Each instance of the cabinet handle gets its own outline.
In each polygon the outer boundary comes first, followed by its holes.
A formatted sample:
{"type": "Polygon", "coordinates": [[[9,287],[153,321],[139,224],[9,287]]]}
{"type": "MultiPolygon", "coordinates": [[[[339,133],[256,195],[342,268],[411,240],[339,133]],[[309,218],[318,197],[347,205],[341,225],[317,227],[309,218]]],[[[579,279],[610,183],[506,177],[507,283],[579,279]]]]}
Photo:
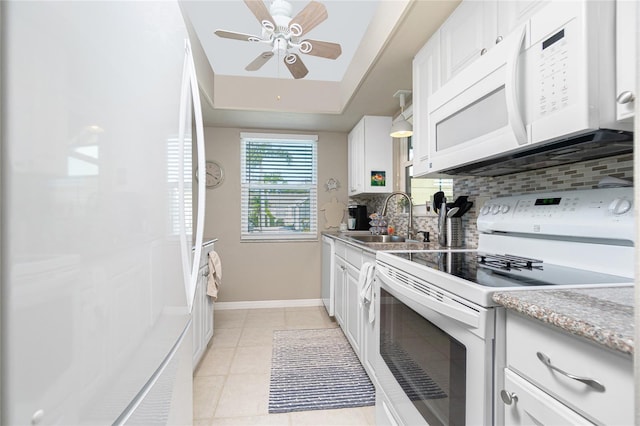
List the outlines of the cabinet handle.
{"type": "Polygon", "coordinates": [[[503,42],[503,36],[498,36],[495,41],[495,44],[497,44],[501,42],[502,40],[503,42]]]}
{"type": "Polygon", "coordinates": [[[617,98],[617,102],[620,104],[625,104],[633,102],[635,99],[635,97],[633,93],[629,91],[623,91],[617,98]]]}
{"type": "Polygon", "coordinates": [[[509,392],[503,389],[500,393],[501,398],[504,404],[509,405],[513,403],[518,401],[518,397],[516,393],[514,392],[509,392]]]}
{"type": "Polygon", "coordinates": [[[487,50],[486,48],[482,48],[481,52],[480,53],[481,56],[485,54],[486,52],[487,54],[487,50]]]}
{"type": "Polygon", "coordinates": [[[599,392],[605,392],[605,386],[593,379],[588,378],[574,375],[567,372],[553,365],[549,357],[541,352],[537,352],[537,356],[540,361],[548,367],[569,378],[578,381],[587,385],[591,387],[595,390],[599,392]]]}

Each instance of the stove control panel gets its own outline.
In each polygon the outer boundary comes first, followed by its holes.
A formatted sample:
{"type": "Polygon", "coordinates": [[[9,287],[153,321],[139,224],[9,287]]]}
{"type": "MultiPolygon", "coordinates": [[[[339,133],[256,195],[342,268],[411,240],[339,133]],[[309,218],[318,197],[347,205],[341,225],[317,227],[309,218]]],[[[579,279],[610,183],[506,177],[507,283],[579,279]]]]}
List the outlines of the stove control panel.
{"type": "Polygon", "coordinates": [[[478,230],[485,233],[498,232],[506,232],[588,238],[599,238],[633,240],[633,188],[625,188],[605,188],[571,191],[527,194],[517,196],[496,198],[485,203],[477,220],[478,230]]]}

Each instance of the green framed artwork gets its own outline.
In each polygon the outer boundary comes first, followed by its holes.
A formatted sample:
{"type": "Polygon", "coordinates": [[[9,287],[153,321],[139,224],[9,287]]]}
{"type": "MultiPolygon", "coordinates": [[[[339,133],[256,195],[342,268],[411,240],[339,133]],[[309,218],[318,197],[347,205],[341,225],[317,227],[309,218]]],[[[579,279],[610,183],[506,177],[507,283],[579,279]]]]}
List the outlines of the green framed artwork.
{"type": "Polygon", "coordinates": [[[382,187],[386,186],[386,172],[384,171],[371,171],[371,186],[382,187]]]}

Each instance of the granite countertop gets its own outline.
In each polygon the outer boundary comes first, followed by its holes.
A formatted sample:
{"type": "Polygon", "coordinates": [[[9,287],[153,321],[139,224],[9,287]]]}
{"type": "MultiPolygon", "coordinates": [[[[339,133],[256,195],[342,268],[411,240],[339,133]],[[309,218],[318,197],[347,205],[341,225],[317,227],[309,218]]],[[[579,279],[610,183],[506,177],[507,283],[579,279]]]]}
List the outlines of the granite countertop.
{"type": "Polygon", "coordinates": [[[493,295],[493,301],[507,308],[548,324],[558,327],[572,334],[583,337],[617,351],[628,354],[634,354],[634,286],[621,287],[597,288],[565,290],[532,290],[509,292],[498,292],[493,295]]]}

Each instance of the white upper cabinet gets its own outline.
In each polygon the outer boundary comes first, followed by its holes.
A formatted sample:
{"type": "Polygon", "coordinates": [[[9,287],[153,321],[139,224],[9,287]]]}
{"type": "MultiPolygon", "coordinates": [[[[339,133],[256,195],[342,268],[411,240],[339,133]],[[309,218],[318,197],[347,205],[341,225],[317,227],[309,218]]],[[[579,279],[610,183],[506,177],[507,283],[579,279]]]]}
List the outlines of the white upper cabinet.
{"type": "Polygon", "coordinates": [[[636,79],[636,44],[638,23],[636,16],[637,2],[630,0],[618,0],[616,4],[616,40],[617,44],[616,55],[616,74],[617,84],[616,88],[617,106],[617,120],[632,121],[635,114],[635,102],[634,98],[637,97],[636,79]]]}
{"type": "Polygon", "coordinates": [[[494,43],[497,44],[506,36],[528,20],[532,15],[549,2],[549,0],[514,0],[512,1],[497,1],[496,14],[497,12],[497,29],[495,35],[494,43]]]}
{"type": "Polygon", "coordinates": [[[440,28],[441,54],[441,79],[443,84],[467,66],[500,42],[511,32],[526,21],[534,13],[546,4],[550,0],[512,0],[508,1],[496,0],[479,1],[475,0],[463,0],[447,20],[440,28]]]}
{"type": "Polygon", "coordinates": [[[383,116],[364,116],[348,135],[349,192],[350,196],[366,193],[389,193],[393,191],[393,163],[392,140],[390,133],[392,122],[391,117],[383,116]]]}
{"type": "Polygon", "coordinates": [[[460,4],[440,28],[442,82],[447,81],[468,65],[484,54],[492,43],[492,35],[496,26],[496,1],[479,1],[467,0],[460,3],[460,4]]]}
{"type": "Polygon", "coordinates": [[[430,95],[440,87],[440,51],[439,34],[436,32],[414,58],[413,63],[413,101],[412,105],[413,111],[413,135],[412,139],[414,152],[413,163],[413,176],[418,177],[428,172],[429,134],[427,107],[427,102],[430,95]]]}

